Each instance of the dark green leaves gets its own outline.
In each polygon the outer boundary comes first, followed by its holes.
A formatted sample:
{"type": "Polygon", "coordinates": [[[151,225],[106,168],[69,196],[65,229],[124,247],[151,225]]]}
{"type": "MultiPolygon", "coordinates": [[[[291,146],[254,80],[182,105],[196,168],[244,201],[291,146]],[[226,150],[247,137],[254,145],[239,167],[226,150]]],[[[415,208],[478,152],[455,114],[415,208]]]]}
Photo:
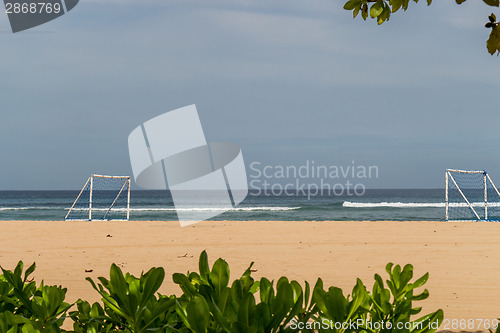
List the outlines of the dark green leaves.
{"type": "Polygon", "coordinates": [[[489,23],[488,21],[485,25],[486,28],[491,28],[492,30],[489,37],[487,41],[487,48],[488,52],[492,55],[496,53],[500,53],[500,31],[498,27],[499,22],[496,22],[496,17],[494,13],[493,13],[488,17],[489,23]]]}
{"type": "Polygon", "coordinates": [[[0,332],[58,332],[64,320],[64,316],[71,305],[65,302],[66,289],[59,286],[47,286],[42,283],[37,287],[35,281],[29,281],[29,276],[35,269],[35,264],[33,264],[23,273],[24,264],[21,260],[13,271],[8,270],[1,268],[3,273],[0,277],[0,332]]]}
{"type": "Polygon", "coordinates": [[[382,14],[384,7],[385,2],[375,2],[377,3],[373,4],[370,10],[370,16],[371,18],[375,18],[382,14]]]}
{"type": "Polygon", "coordinates": [[[208,257],[206,251],[204,251],[200,254],[199,261],[199,267],[200,277],[205,280],[207,279],[210,273],[210,270],[208,262],[208,257]]]}
{"type": "Polygon", "coordinates": [[[483,0],[484,3],[490,6],[499,7],[500,5],[500,0],[483,0]]]}
{"type": "Polygon", "coordinates": [[[210,273],[210,277],[217,294],[219,295],[222,293],[223,289],[227,287],[229,283],[230,274],[229,267],[226,261],[219,258],[214,264],[211,272],[210,273]]]}
{"type": "Polygon", "coordinates": [[[358,5],[362,4],[362,1],[360,0],[350,0],[346,2],[343,8],[346,10],[352,10],[358,6],[358,5]]]}
{"type": "Polygon", "coordinates": [[[200,256],[199,265],[200,273],[174,274],[174,282],[178,283],[185,293],[176,299],[176,310],[183,324],[191,330],[197,332],[213,331],[218,332],[276,332],[291,331],[287,327],[292,320],[299,322],[307,322],[312,315],[305,307],[313,308],[309,303],[309,286],[306,282],[306,302],[301,285],[295,281],[290,281],[284,276],[275,283],[264,278],[256,282],[251,275],[252,263],[239,279],[234,280],[229,286],[230,277],[229,266],[223,259],[216,260],[211,269],[205,251],[200,256]]]}
{"type": "MultiPolygon", "coordinates": [[[[109,279],[100,276],[98,284],[88,277],[92,287],[102,296],[102,303],[91,304],[82,300],[76,301],[76,310],[69,312],[75,333],[97,333],[120,332],[147,333],[151,332],[240,333],[331,332],[352,333],[356,332],[389,333],[385,329],[375,330],[365,325],[336,328],[315,325],[316,330],[308,329],[308,325],[315,323],[368,323],[385,322],[393,325],[411,323],[415,329],[400,331],[407,333],[433,333],[443,319],[442,309],[414,320],[413,316],[421,313],[421,307],[415,307],[414,302],[426,299],[430,295],[426,289],[417,292],[427,281],[429,277],[427,273],[413,282],[413,266],[386,265],[388,277],[385,281],[376,273],[372,292],[358,279],[350,295],[344,295],[342,289],[332,286],[325,291],[322,280],[318,279],[312,291],[306,281],[304,288],[298,282],[282,277],[275,282],[264,277],[257,281],[251,276],[253,262],[241,276],[230,283],[229,266],[225,260],[217,259],[211,268],[205,250],[200,256],[198,271],[185,274],[175,273],[172,278],[181,288],[183,292],[180,296],[162,296],[158,291],[164,280],[165,273],[163,268],[153,268],[139,277],[124,272],[116,265],[111,266],[109,279]]],[[[14,271],[4,270],[0,278],[0,333],[55,333],[62,332],[61,326],[71,305],[64,302],[66,289],[42,284],[38,287],[28,279],[35,266],[30,266],[23,275],[23,265],[21,261],[14,271]]]]}
{"type": "MultiPolygon", "coordinates": [[[[362,7],[365,8],[366,13],[368,8],[368,7],[364,1],[360,0],[350,0],[344,4],[344,9],[353,11],[353,18],[355,18],[358,14],[362,7]]],[[[366,20],[365,14],[363,14],[363,16],[366,20]]]]}
{"type": "MultiPolygon", "coordinates": [[[[429,275],[427,273],[412,283],[413,273],[413,266],[408,264],[403,269],[398,265],[395,266],[391,263],[386,266],[386,271],[390,277],[386,282],[389,289],[386,289],[384,283],[379,275],[375,274],[375,282],[371,297],[373,305],[369,312],[372,322],[376,322],[382,320],[387,320],[396,325],[399,323],[404,326],[411,321],[411,316],[420,313],[421,307],[413,307],[413,302],[425,299],[429,296],[427,289],[415,296],[415,289],[422,287],[427,282],[429,275]]],[[[414,321],[423,323],[420,325],[410,324],[414,329],[408,332],[430,333],[434,332],[439,326],[443,319],[442,309],[414,321]]]]}
{"type": "MultiPolygon", "coordinates": [[[[420,295],[414,296],[414,290],[424,285],[429,277],[427,273],[413,283],[411,281],[413,277],[413,268],[410,264],[401,269],[400,265],[395,266],[391,263],[386,266],[386,270],[389,276],[386,287],[381,276],[375,273],[375,282],[371,293],[367,291],[362,282],[358,279],[351,295],[344,296],[340,288],[330,287],[327,292],[323,288],[323,283],[320,278],[315,285],[313,295],[316,311],[313,315],[314,321],[338,323],[337,327],[341,327],[341,323],[350,322],[362,323],[371,322],[371,326],[348,327],[332,331],[337,332],[359,332],[365,329],[369,332],[390,332],[385,330],[373,330],[368,327],[375,327],[377,322],[384,322],[392,324],[392,327],[397,327],[398,323],[402,326],[411,322],[412,316],[419,313],[422,309],[413,307],[413,302],[424,299],[428,297],[428,291],[424,290],[420,295]]],[[[443,319],[442,309],[413,321],[409,326],[415,328],[403,332],[414,333],[432,333],[438,328],[443,319]],[[414,323],[421,323],[420,326],[414,323]]],[[[332,332],[331,328],[326,329],[319,329],[319,332],[332,332]]]]}
{"type": "MultiPolygon", "coordinates": [[[[363,19],[366,20],[369,15],[372,19],[376,19],[379,25],[389,20],[391,13],[394,13],[401,9],[406,11],[408,7],[411,0],[378,0],[374,1],[364,0],[350,0],[345,3],[343,8],[346,10],[353,11],[353,15],[354,19],[360,12],[363,19]]],[[[428,6],[432,3],[432,0],[426,0],[428,6]]],[[[413,0],[413,2],[418,2],[418,0],[413,0]]]]}
{"type": "Polygon", "coordinates": [[[486,44],[488,52],[492,55],[496,53],[500,55],[500,30],[497,25],[492,25],[492,30],[486,44]]]}
{"type": "MultiPolygon", "coordinates": [[[[158,295],[157,292],[163,282],[165,273],[163,268],[151,268],[149,271],[137,278],[129,274],[124,274],[118,266],[113,264],[110,270],[110,279],[99,278],[100,283],[96,285],[91,279],[88,279],[92,286],[102,297],[105,315],[102,314],[102,310],[98,307],[92,307],[93,314],[89,313],[86,319],[78,317],[75,313],[71,316],[76,322],[80,322],[85,326],[96,328],[93,322],[98,323],[97,327],[103,329],[106,327],[116,327],[120,329],[138,333],[153,330],[157,330],[169,324],[170,319],[175,321],[176,316],[175,311],[175,299],[158,295]]],[[[87,305],[84,309],[88,309],[87,305]]]]}
{"type": "Polygon", "coordinates": [[[200,296],[196,296],[186,305],[187,321],[189,326],[192,331],[198,333],[203,333],[207,332],[208,327],[210,319],[210,314],[208,306],[204,298],[200,296]]]}
{"type": "MultiPolygon", "coordinates": [[[[343,7],[346,10],[352,11],[354,19],[356,18],[361,11],[361,17],[365,20],[369,17],[376,20],[379,25],[390,19],[391,14],[403,9],[405,12],[408,8],[411,0],[348,0],[343,7]]],[[[492,14],[489,18],[490,21],[485,24],[485,28],[491,28],[492,30],[487,41],[487,46],[488,52],[492,55],[496,53],[500,54],[500,32],[497,28],[498,23],[492,14]]],[[[483,0],[484,3],[490,6],[496,7],[500,7],[500,0],[483,0]]],[[[459,5],[467,1],[468,0],[454,0],[459,5]]],[[[426,0],[427,5],[431,5],[433,0],[426,0]]],[[[413,2],[418,3],[418,0],[413,0],[413,2]]]]}

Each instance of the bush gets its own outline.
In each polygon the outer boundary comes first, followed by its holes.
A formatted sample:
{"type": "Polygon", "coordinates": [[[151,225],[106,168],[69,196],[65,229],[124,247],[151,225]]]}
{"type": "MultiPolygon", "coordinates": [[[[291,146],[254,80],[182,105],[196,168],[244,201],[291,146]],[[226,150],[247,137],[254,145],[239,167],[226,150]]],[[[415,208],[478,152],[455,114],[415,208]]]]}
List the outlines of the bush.
{"type": "Polygon", "coordinates": [[[29,280],[29,276],[35,269],[35,264],[31,264],[22,277],[23,269],[23,263],[21,260],[13,271],[2,269],[3,274],[0,277],[0,333],[20,331],[25,332],[61,332],[60,328],[65,318],[64,316],[71,305],[64,301],[67,289],[57,286],[46,286],[43,282],[37,287],[35,281],[29,280]]]}
{"type": "Polygon", "coordinates": [[[413,282],[413,266],[407,264],[402,270],[399,265],[387,264],[386,269],[389,278],[384,282],[379,274],[374,275],[375,282],[370,293],[359,278],[350,295],[345,296],[340,288],[332,286],[325,290],[322,279],[318,279],[312,291],[308,283],[301,284],[283,277],[274,282],[264,277],[256,281],[251,275],[252,263],[242,275],[231,283],[229,265],[220,257],[210,268],[207,253],[202,251],[199,261],[199,272],[175,273],[172,280],[183,290],[180,296],[167,296],[157,293],[165,277],[164,268],[153,268],[137,277],[123,272],[114,263],[110,269],[110,278],[99,277],[97,283],[87,278],[95,290],[100,294],[102,302],[92,304],[80,299],[74,304],[64,302],[66,289],[59,286],[46,286],[42,283],[38,286],[28,278],[35,268],[35,264],[31,265],[23,275],[23,262],[19,262],[14,271],[4,270],[0,278],[0,333],[60,332],[68,311],[73,305],[77,308],[68,313],[73,323],[73,331],[78,333],[119,332],[127,331],[136,333],[155,332],[236,333],[313,332],[355,332],[378,333],[398,332],[409,333],[434,333],[443,320],[443,311],[439,310],[412,321],[412,317],[420,313],[421,307],[414,307],[413,302],[426,299],[429,295],[428,290],[416,293],[428,280],[428,273],[413,282]]]}

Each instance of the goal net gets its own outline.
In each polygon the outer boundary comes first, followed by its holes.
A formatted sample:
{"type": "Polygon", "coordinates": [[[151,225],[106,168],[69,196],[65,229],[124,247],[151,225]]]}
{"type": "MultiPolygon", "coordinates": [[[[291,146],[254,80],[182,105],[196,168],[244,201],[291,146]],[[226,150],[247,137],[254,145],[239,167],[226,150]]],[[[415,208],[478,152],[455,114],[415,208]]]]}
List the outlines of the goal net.
{"type": "Polygon", "coordinates": [[[65,220],[129,220],[130,198],[130,177],[126,176],[117,176],[95,175],[90,176],[80,192],[66,215],[65,220]]]}
{"type": "Polygon", "coordinates": [[[486,171],[475,171],[447,169],[445,179],[445,188],[446,186],[445,198],[446,220],[449,221],[500,221],[500,193],[486,171]]]}

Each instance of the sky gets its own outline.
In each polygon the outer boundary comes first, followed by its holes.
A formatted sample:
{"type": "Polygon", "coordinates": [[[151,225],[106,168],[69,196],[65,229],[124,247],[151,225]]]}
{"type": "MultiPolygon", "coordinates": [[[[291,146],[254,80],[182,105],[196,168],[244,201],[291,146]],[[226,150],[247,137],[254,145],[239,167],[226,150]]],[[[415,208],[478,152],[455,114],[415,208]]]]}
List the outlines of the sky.
{"type": "Polygon", "coordinates": [[[196,103],[207,140],[232,142],[240,145],[247,166],[256,162],[263,166],[300,166],[309,163],[328,166],[377,166],[379,176],[362,180],[367,188],[440,188],[444,186],[444,172],[446,168],[487,170],[494,181],[500,182],[500,157],[498,150],[500,119],[499,97],[500,58],[487,53],[485,44],[489,31],[483,27],[492,8],[473,0],[458,6],[453,0],[437,1],[431,6],[412,3],[408,11],[395,14],[380,27],[372,20],[365,22],[342,9],[343,0],[210,0],[82,0],[74,9],[56,20],[23,32],[12,33],[5,13],[0,13],[0,34],[2,54],[0,65],[0,97],[1,101],[0,142],[1,161],[0,190],[52,190],[79,189],[91,173],[132,175],[126,140],[131,131],[143,122],[168,111],[196,103]]]}

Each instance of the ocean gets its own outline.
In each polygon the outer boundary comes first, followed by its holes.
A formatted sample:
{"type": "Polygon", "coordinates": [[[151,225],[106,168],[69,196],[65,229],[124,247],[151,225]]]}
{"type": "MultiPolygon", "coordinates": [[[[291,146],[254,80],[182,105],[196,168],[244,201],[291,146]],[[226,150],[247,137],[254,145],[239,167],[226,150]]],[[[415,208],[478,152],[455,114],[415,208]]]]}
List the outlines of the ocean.
{"type": "MultiPolygon", "coordinates": [[[[280,220],[284,221],[299,220],[392,220],[397,221],[420,220],[445,220],[444,195],[444,189],[380,189],[367,189],[363,195],[309,195],[302,193],[295,195],[276,195],[269,193],[251,191],[245,200],[234,209],[223,213],[210,220],[280,220]]],[[[62,220],[80,191],[0,191],[0,220],[62,220]]],[[[130,204],[130,220],[176,220],[177,218],[172,199],[168,191],[160,191],[132,190],[130,204]]],[[[193,210],[205,210],[210,208],[194,206],[193,210]]]]}

